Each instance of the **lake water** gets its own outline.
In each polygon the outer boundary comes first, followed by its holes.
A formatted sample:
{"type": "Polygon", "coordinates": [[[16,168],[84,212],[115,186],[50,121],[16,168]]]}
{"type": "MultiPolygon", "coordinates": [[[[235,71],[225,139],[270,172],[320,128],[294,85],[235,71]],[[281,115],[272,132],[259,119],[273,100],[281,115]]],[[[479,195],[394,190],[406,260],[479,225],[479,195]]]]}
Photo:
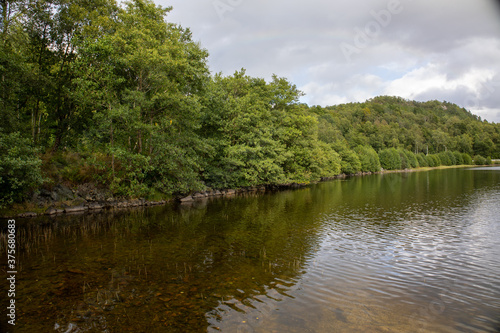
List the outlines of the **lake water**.
{"type": "MultiPolygon", "coordinates": [[[[500,332],[500,167],[475,169],[451,169],[366,176],[322,183],[302,189],[196,202],[192,205],[171,204],[167,206],[90,215],[61,216],[55,219],[17,220],[19,250],[16,299],[17,317],[15,331],[5,324],[5,313],[1,325],[12,332],[354,332],[500,332]]],[[[6,279],[1,279],[0,288],[7,290],[6,279]]],[[[2,252],[2,268],[7,259],[2,252]]],[[[7,306],[2,295],[2,310],[7,306]]]]}

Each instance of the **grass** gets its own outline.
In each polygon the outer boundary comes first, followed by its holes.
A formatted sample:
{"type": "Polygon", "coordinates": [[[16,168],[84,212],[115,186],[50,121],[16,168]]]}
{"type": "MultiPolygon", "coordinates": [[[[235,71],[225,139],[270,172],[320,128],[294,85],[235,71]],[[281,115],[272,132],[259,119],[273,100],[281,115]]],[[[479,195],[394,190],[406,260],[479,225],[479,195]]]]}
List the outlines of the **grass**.
{"type": "Polygon", "coordinates": [[[68,186],[72,186],[84,183],[95,182],[98,176],[102,176],[106,169],[107,162],[106,160],[106,156],[95,155],[87,156],[73,152],[59,152],[55,154],[48,153],[41,155],[42,163],[42,171],[45,177],[49,178],[48,186],[56,184],[64,184],[68,186]]]}
{"type": "Polygon", "coordinates": [[[412,169],[410,170],[419,171],[426,171],[440,169],[448,169],[457,168],[472,167],[476,165],[453,165],[451,166],[446,166],[428,167],[420,167],[412,169]]]}

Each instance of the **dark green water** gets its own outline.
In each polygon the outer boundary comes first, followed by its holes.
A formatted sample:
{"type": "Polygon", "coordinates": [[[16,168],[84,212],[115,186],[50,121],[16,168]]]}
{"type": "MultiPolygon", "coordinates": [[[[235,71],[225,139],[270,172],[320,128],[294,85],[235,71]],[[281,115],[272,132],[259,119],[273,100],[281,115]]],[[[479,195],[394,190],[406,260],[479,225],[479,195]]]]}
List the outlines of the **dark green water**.
{"type": "MultiPolygon", "coordinates": [[[[18,221],[18,233],[17,316],[15,331],[8,326],[3,313],[1,323],[10,332],[369,332],[500,332],[500,168],[482,169],[451,169],[399,174],[376,175],[322,183],[298,190],[203,201],[188,206],[176,205],[107,214],[63,216],[56,219],[18,221]]],[[[2,246],[2,268],[6,270],[5,250],[2,246]]],[[[0,288],[7,290],[6,280],[2,278],[0,288]]]]}

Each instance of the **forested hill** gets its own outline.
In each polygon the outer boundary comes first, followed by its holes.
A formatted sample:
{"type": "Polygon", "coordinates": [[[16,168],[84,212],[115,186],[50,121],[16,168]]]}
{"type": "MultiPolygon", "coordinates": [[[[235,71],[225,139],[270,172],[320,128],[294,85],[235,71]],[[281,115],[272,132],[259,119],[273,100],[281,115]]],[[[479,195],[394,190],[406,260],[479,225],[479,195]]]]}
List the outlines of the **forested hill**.
{"type": "Polygon", "coordinates": [[[113,0],[47,0],[29,1],[1,1],[0,51],[0,207],[24,200],[41,188],[63,183],[69,186],[90,182],[110,189],[115,195],[133,197],[162,196],[203,190],[314,181],[344,173],[413,167],[472,163],[471,156],[478,165],[488,163],[488,158],[500,158],[500,126],[482,121],[457,105],[435,101],[420,103],[393,97],[378,97],[365,102],[326,107],[310,107],[299,102],[302,93],[286,79],[274,76],[270,82],[246,75],[243,69],[231,75],[211,74],[207,65],[208,52],[192,39],[190,30],[167,22],[170,8],[164,9],[147,0],[132,0],[119,5],[113,0]]]}
{"type": "Polygon", "coordinates": [[[414,152],[435,153],[448,150],[464,152],[473,155],[491,156],[497,158],[500,154],[499,148],[500,138],[499,125],[481,121],[479,117],[453,103],[435,101],[419,102],[406,100],[399,97],[380,96],[369,100],[363,103],[351,103],[323,108],[319,107],[311,108],[319,116],[320,132],[325,130],[325,135],[320,135],[326,142],[331,137],[345,138],[350,146],[363,145],[369,145],[378,150],[388,147],[401,147],[414,152]]]}

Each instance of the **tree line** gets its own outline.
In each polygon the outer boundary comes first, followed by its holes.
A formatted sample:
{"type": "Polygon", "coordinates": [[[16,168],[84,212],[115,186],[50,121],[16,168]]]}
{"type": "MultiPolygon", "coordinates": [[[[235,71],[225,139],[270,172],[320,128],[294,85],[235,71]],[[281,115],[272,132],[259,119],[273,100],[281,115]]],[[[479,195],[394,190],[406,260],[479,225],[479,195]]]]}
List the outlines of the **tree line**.
{"type": "Polygon", "coordinates": [[[325,107],[304,105],[298,101],[303,94],[287,79],[274,75],[270,81],[248,76],[243,68],[230,76],[211,74],[207,64],[208,52],[192,39],[191,30],[169,22],[167,16],[171,8],[163,8],[148,0],[133,0],[119,4],[114,0],[1,0],[0,7],[0,206],[23,200],[33,190],[59,182],[78,183],[91,181],[111,189],[116,195],[133,196],[169,195],[213,188],[232,188],[296,182],[309,182],[340,174],[414,167],[459,164],[488,163],[487,158],[500,158],[500,126],[483,121],[459,106],[444,101],[416,102],[396,97],[381,96],[364,102],[325,107]]]}

